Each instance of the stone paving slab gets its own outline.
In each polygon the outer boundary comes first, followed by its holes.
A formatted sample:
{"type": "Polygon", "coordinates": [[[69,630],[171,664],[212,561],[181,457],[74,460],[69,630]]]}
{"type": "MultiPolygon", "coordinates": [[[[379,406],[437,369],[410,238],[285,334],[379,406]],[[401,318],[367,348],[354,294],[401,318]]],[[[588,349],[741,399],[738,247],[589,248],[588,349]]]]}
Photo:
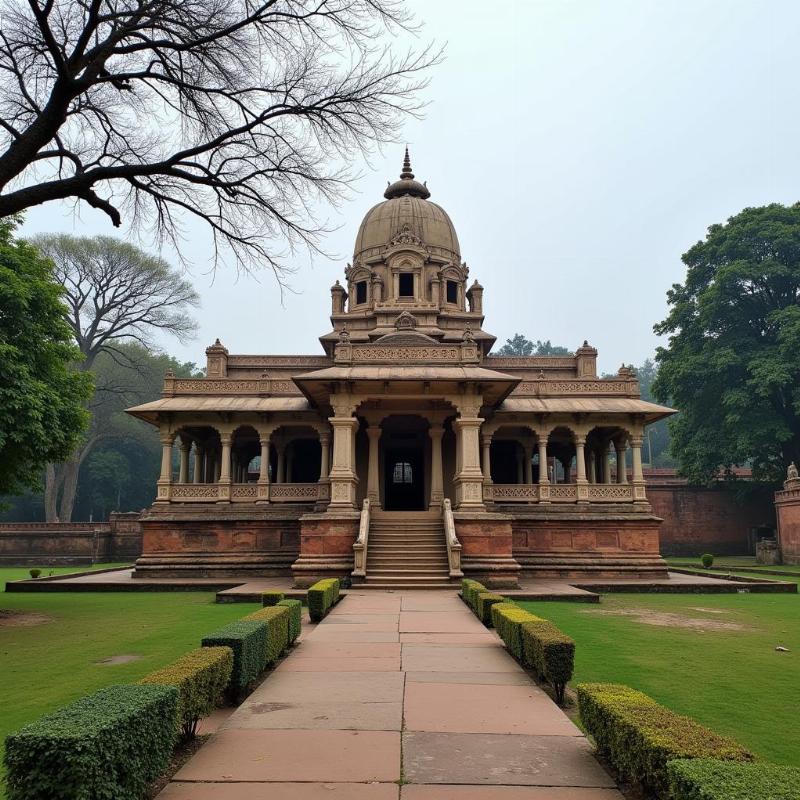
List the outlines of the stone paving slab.
{"type": "Polygon", "coordinates": [[[403,737],[403,763],[405,779],[411,784],[445,784],[462,783],[470,785],[496,784],[550,787],[554,786],[614,788],[614,783],[594,757],[588,741],[581,737],[413,732],[404,732],[403,737]]]}
{"type": "Polygon", "coordinates": [[[405,671],[406,687],[411,683],[445,684],[498,685],[506,685],[531,686],[531,679],[527,674],[519,670],[515,672],[445,672],[405,671]]]}
{"type": "Polygon", "coordinates": [[[485,630],[482,632],[449,634],[451,633],[399,633],[399,641],[404,644],[407,643],[426,643],[434,645],[448,646],[453,644],[470,645],[484,645],[491,642],[497,642],[497,639],[492,632],[485,630]]]}
{"type": "Polygon", "coordinates": [[[399,642],[399,633],[395,631],[365,631],[355,626],[349,626],[319,625],[313,632],[308,635],[307,640],[316,642],[323,641],[342,643],[380,643],[399,642]]]}
{"type": "Polygon", "coordinates": [[[563,787],[467,786],[461,785],[443,786],[404,785],[401,791],[401,800],[622,800],[622,794],[615,789],[606,789],[563,787]]]}
{"type": "MultiPolygon", "coordinates": [[[[175,781],[228,782],[331,782],[335,783],[392,782],[400,779],[400,733],[385,731],[223,729],[208,741],[175,775],[175,781]]],[[[227,797],[227,789],[219,797],[227,797]]]]}
{"type": "Polygon", "coordinates": [[[270,702],[249,704],[223,725],[223,729],[280,730],[284,729],[309,730],[357,730],[401,731],[403,721],[403,704],[399,702],[315,702],[302,703],[270,702]]]}
{"type": "Polygon", "coordinates": [[[363,657],[351,658],[325,657],[321,660],[317,658],[301,658],[299,652],[297,656],[290,661],[285,660],[276,668],[274,672],[312,672],[319,673],[323,666],[325,672],[384,672],[400,670],[400,657],[378,658],[363,657]]]}
{"type": "Polygon", "coordinates": [[[399,672],[330,672],[324,671],[295,673],[291,671],[281,672],[276,671],[240,706],[240,711],[264,703],[280,702],[285,703],[328,703],[333,702],[356,703],[374,703],[403,702],[404,675],[399,672]]]}
{"type": "Polygon", "coordinates": [[[209,783],[173,782],[158,796],[159,800],[398,800],[400,789],[396,784],[384,783],[236,783],[209,783]]]}
{"type": "Polygon", "coordinates": [[[502,648],[494,642],[485,646],[469,646],[453,645],[448,647],[426,644],[403,644],[402,667],[407,671],[448,672],[468,671],[507,672],[517,673],[521,671],[516,661],[502,648]]]}
{"type": "Polygon", "coordinates": [[[404,717],[406,730],[413,731],[489,734],[525,734],[531,736],[583,736],[579,730],[540,688],[532,686],[482,684],[478,690],[474,684],[407,683],[404,697],[404,717]]]}
{"type": "Polygon", "coordinates": [[[365,657],[378,658],[384,658],[401,657],[401,646],[399,642],[387,643],[356,643],[320,641],[316,641],[305,638],[300,646],[293,651],[292,663],[298,658],[361,658],[365,657]]]}
{"type": "Polygon", "coordinates": [[[400,617],[400,631],[404,633],[414,632],[419,633],[484,633],[486,629],[478,619],[464,606],[463,610],[468,613],[459,612],[425,611],[410,612],[401,610],[400,617]]]}

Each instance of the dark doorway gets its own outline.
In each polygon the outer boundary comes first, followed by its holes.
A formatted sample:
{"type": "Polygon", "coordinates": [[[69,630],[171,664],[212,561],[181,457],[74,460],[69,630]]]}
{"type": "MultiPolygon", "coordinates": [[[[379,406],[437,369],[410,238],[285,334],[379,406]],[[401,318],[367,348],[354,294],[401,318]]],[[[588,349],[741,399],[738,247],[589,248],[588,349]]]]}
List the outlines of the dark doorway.
{"type": "Polygon", "coordinates": [[[425,509],[425,485],[422,447],[390,447],[385,451],[384,473],[385,479],[384,504],[387,511],[420,511],[425,509]]]}

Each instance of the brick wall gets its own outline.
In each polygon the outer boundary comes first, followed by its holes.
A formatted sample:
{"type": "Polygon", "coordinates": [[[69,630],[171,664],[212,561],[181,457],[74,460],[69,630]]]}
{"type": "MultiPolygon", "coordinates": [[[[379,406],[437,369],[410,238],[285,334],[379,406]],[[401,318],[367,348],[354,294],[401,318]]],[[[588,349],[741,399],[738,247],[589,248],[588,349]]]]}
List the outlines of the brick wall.
{"type": "Polygon", "coordinates": [[[661,553],[665,555],[698,555],[706,551],[716,555],[733,555],[754,554],[754,546],[758,527],[775,528],[775,513],[772,491],[765,487],[748,492],[747,500],[740,500],[730,488],[720,484],[708,488],[689,486],[679,479],[668,480],[661,476],[648,482],[647,496],[655,515],[663,518],[664,522],[660,530],[661,553]]]}

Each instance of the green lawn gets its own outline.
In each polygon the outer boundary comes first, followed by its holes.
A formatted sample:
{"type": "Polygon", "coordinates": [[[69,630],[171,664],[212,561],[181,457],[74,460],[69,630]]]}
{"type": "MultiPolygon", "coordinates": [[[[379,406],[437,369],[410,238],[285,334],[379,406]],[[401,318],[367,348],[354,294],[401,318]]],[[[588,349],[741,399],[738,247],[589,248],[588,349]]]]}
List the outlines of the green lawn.
{"type": "MultiPolygon", "coordinates": [[[[253,604],[215,604],[212,592],[179,592],[107,593],[87,592],[83,593],[1,593],[0,609],[45,615],[50,621],[29,627],[0,626],[0,708],[0,738],[46,712],[109,684],[134,681],[148,672],[171,661],[182,653],[199,645],[204,634],[253,610],[253,604]],[[133,655],[141,658],[125,664],[103,665],[96,662],[118,655],[133,655]]],[[[0,586],[4,587],[6,581],[28,576],[28,568],[0,569],[0,586]]]]}
{"type": "Polygon", "coordinates": [[[590,681],[619,682],[644,691],[674,711],[694,717],[715,730],[735,737],[759,756],[775,762],[800,766],[800,728],[797,724],[797,688],[800,684],[800,596],[785,594],[685,595],[623,595],[604,595],[599,605],[546,602],[521,603],[530,611],[551,620],[576,640],[576,673],[573,682],[590,681]],[[718,624],[739,625],[741,629],[713,629],[718,624]],[[775,652],[776,644],[790,648],[788,653],[775,652]]]}

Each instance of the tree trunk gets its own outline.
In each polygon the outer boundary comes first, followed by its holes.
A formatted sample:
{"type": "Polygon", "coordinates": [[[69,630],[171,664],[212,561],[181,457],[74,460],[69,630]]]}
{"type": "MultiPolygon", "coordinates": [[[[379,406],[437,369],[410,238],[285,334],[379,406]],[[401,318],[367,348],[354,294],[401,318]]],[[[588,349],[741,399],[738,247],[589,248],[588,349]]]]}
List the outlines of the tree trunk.
{"type": "Polygon", "coordinates": [[[77,451],[71,459],[62,465],[63,473],[63,489],[60,506],[59,518],[61,522],[68,522],[72,521],[72,516],[77,489],[79,469],[82,460],[80,451],[77,451]]]}
{"type": "Polygon", "coordinates": [[[61,479],[61,471],[56,464],[48,463],[45,472],[45,487],[44,500],[45,516],[46,522],[56,522],[58,518],[57,513],[57,503],[61,479]]]}

